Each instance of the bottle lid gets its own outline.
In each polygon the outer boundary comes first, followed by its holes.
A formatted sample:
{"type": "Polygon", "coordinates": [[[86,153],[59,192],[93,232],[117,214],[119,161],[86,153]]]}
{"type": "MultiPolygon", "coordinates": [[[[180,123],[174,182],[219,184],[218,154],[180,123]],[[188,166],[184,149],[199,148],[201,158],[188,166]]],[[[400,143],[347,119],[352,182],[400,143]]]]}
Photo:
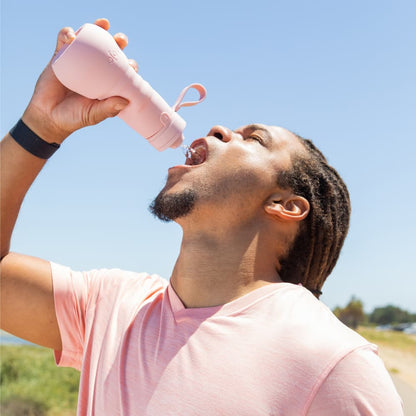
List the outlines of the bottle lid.
{"type": "Polygon", "coordinates": [[[182,133],[187,123],[176,113],[172,111],[171,113],[163,112],[161,115],[160,119],[163,126],[159,131],[147,139],[151,145],[157,149],[158,151],[162,151],[168,148],[176,148],[180,146],[183,142],[184,138],[182,133]]]}
{"type": "Polygon", "coordinates": [[[183,89],[174,105],[172,107],[172,112],[163,112],[160,117],[160,120],[163,126],[159,131],[147,139],[151,145],[159,151],[162,151],[168,148],[177,148],[183,143],[184,137],[182,133],[187,123],[176,113],[181,107],[192,106],[197,104],[204,100],[206,96],[206,89],[200,84],[194,83],[183,89]],[[196,101],[182,102],[187,92],[192,88],[199,92],[199,99],[196,101]]]}

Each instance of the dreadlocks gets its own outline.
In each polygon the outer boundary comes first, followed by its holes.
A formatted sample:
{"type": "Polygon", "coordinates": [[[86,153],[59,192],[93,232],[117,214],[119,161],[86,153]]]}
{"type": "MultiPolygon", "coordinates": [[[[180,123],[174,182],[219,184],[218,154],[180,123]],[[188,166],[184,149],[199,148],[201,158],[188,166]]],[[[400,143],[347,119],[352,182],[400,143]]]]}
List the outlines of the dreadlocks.
{"type": "Polygon", "coordinates": [[[310,211],[308,216],[301,224],[300,229],[286,257],[280,261],[281,265],[280,276],[284,281],[302,284],[318,297],[321,293],[321,289],[326,279],[334,267],[338,258],[348,230],[350,213],[351,209],[348,191],[343,181],[333,167],[328,164],[326,159],[310,140],[297,136],[306,150],[306,154],[297,154],[294,158],[292,168],[288,171],[279,174],[279,184],[285,188],[289,187],[298,195],[302,196],[310,202],[310,211]]]}

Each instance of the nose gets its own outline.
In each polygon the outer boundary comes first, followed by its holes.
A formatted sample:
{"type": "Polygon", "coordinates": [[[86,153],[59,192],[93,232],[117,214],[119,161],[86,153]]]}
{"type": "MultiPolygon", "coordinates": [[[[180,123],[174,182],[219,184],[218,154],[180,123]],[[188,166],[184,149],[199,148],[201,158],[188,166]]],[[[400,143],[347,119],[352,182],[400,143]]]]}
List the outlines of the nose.
{"type": "Polygon", "coordinates": [[[231,140],[233,133],[231,130],[223,126],[217,125],[213,127],[212,127],[208,134],[208,136],[213,136],[224,142],[228,142],[231,140]]]}

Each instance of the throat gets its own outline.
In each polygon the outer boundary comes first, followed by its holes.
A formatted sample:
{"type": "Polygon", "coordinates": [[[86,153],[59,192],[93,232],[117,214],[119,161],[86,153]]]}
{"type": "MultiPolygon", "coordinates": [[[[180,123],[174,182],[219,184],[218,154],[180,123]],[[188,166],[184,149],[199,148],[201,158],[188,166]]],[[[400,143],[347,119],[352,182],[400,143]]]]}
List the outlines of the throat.
{"type": "Polygon", "coordinates": [[[242,246],[228,245],[222,246],[211,241],[209,242],[183,241],[180,254],[174,268],[171,279],[171,284],[175,291],[186,307],[206,307],[222,305],[240,297],[258,288],[280,280],[273,264],[268,271],[264,263],[257,256],[256,243],[242,246]]]}
{"type": "Polygon", "coordinates": [[[173,274],[170,282],[173,289],[185,307],[186,308],[206,308],[224,305],[237,299],[253,291],[276,282],[271,282],[263,280],[254,281],[249,284],[226,279],[208,279],[202,273],[200,276],[206,279],[188,279],[183,276],[173,274]]]}

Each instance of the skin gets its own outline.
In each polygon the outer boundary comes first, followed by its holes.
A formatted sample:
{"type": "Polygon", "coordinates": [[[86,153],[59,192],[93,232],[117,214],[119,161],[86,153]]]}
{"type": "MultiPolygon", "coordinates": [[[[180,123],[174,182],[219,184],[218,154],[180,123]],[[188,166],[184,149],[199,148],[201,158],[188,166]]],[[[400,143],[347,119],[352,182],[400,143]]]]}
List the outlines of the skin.
{"type": "MultiPolygon", "coordinates": [[[[283,128],[258,125],[242,127],[234,131],[221,126],[214,126],[204,140],[208,149],[207,161],[197,166],[176,166],[170,169],[164,192],[174,193],[193,188],[197,193],[197,202],[191,213],[176,220],[183,230],[181,249],[171,277],[172,286],[187,307],[207,307],[226,303],[262,286],[279,281],[279,256],[286,252],[298,230],[300,222],[309,214],[309,204],[305,199],[277,186],[276,173],[290,166],[292,153],[303,151],[301,145],[293,134],[283,128]]],[[[1,143],[1,258],[1,327],[5,330],[37,344],[59,350],[62,346],[55,313],[50,263],[37,258],[9,252],[11,234],[24,196],[45,163],[22,148],[7,134],[1,143]]],[[[128,104],[122,97],[112,97],[102,101],[90,100],[69,91],[59,83],[48,64],[38,81],[32,98],[22,118],[29,127],[46,141],[61,143],[74,131],[116,115],[128,104]]],[[[66,42],[74,40],[74,32],[70,27],[59,31],[55,54],[66,42]]],[[[127,45],[127,37],[118,33],[115,38],[121,49],[127,45]]],[[[108,30],[109,24],[106,19],[97,19],[96,24],[108,30]]],[[[132,60],[131,64],[137,71],[137,64],[132,60]]]]}
{"type": "Polygon", "coordinates": [[[278,258],[288,249],[298,230],[300,221],[307,217],[310,205],[304,198],[294,195],[291,191],[279,188],[276,181],[277,171],[290,167],[292,153],[304,151],[296,137],[284,128],[260,125],[242,127],[234,131],[222,126],[214,126],[205,138],[208,148],[207,160],[203,164],[195,166],[179,166],[170,169],[165,189],[167,193],[180,192],[188,188],[196,190],[198,198],[194,211],[184,217],[175,220],[184,229],[181,250],[171,278],[172,286],[187,307],[203,307],[224,304],[264,285],[280,281],[278,258]]]}

